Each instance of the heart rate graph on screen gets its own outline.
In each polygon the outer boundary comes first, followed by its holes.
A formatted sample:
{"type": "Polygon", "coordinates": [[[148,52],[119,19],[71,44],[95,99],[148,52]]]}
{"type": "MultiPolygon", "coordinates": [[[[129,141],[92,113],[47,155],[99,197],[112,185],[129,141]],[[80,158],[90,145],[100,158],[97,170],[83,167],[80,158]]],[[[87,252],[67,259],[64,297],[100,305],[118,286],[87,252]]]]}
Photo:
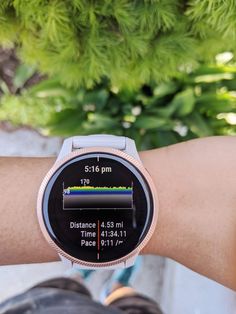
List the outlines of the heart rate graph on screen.
{"type": "Polygon", "coordinates": [[[63,190],[63,209],[66,210],[96,209],[133,209],[133,187],[132,185],[128,187],[123,186],[115,187],[110,187],[78,186],[68,187],[63,190]]]}

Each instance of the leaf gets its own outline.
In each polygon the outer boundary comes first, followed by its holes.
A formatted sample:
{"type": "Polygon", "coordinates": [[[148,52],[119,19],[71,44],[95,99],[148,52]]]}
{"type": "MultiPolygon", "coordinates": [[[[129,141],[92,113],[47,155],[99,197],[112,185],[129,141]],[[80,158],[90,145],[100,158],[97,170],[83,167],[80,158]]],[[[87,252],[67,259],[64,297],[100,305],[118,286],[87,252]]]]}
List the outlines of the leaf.
{"type": "Polygon", "coordinates": [[[211,114],[215,114],[223,112],[230,112],[235,110],[236,108],[236,97],[227,92],[227,93],[218,94],[211,92],[213,93],[206,93],[197,98],[197,106],[199,110],[199,112],[203,113],[206,112],[211,114]]]}
{"type": "Polygon", "coordinates": [[[4,81],[0,79],[0,91],[1,91],[6,95],[10,94],[10,91],[7,85],[4,81]]]}
{"type": "Polygon", "coordinates": [[[152,135],[153,138],[155,138],[156,144],[155,146],[157,147],[161,147],[170,145],[179,142],[179,139],[178,134],[172,131],[158,131],[157,133],[152,135]]]}
{"type": "Polygon", "coordinates": [[[196,76],[194,80],[197,83],[209,83],[216,82],[224,80],[232,80],[234,78],[234,74],[230,73],[220,73],[218,74],[210,74],[206,75],[196,76]]]}
{"type": "Polygon", "coordinates": [[[70,98],[77,94],[76,93],[75,90],[66,88],[56,79],[47,79],[40,82],[32,87],[26,92],[33,97],[45,98],[52,97],[57,97],[70,98]]]}
{"type": "Polygon", "coordinates": [[[67,136],[77,134],[81,134],[83,130],[82,129],[81,125],[83,120],[82,120],[84,116],[84,113],[77,110],[70,109],[66,109],[62,111],[53,115],[44,131],[48,135],[56,135],[67,136]]]}
{"type": "Polygon", "coordinates": [[[219,65],[212,66],[206,65],[201,65],[194,73],[194,77],[208,75],[220,74],[229,73],[236,73],[236,66],[234,65],[229,65],[225,66],[219,65]]]}
{"type": "Polygon", "coordinates": [[[212,129],[208,126],[207,120],[204,119],[199,113],[195,112],[193,113],[184,119],[184,123],[188,126],[190,130],[198,136],[198,137],[211,136],[214,134],[212,129]]]}
{"type": "Polygon", "coordinates": [[[156,97],[160,98],[173,93],[176,92],[177,88],[178,88],[176,83],[172,82],[167,82],[169,83],[163,83],[159,85],[155,88],[154,89],[153,93],[156,97]]]}
{"type": "Polygon", "coordinates": [[[102,110],[103,108],[106,104],[108,99],[109,93],[108,91],[102,88],[103,89],[98,89],[94,91],[89,91],[86,93],[85,93],[83,101],[84,104],[94,104],[98,110],[102,110]]]}
{"type": "Polygon", "coordinates": [[[99,128],[103,129],[103,130],[107,128],[111,128],[115,126],[116,122],[117,121],[113,118],[107,115],[103,114],[94,113],[90,113],[88,116],[88,119],[91,124],[91,126],[96,127],[94,128],[99,128]]]}
{"type": "Polygon", "coordinates": [[[188,88],[182,92],[178,93],[174,98],[171,104],[172,104],[172,106],[176,108],[176,115],[180,117],[185,116],[189,114],[193,111],[195,103],[195,99],[193,90],[192,88],[188,88]]]}
{"type": "Polygon", "coordinates": [[[145,116],[139,116],[134,124],[134,126],[138,128],[149,129],[153,129],[161,127],[166,125],[167,121],[166,119],[157,117],[145,116]]]}
{"type": "Polygon", "coordinates": [[[22,64],[18,66],[16,70],[15,75],[13,79],[13,84],[16,89],[24,87],[25,84],[29,79],[35,73],[36,69],[36,67],[35,66],[31,66],[24,64],[22,64]]]}

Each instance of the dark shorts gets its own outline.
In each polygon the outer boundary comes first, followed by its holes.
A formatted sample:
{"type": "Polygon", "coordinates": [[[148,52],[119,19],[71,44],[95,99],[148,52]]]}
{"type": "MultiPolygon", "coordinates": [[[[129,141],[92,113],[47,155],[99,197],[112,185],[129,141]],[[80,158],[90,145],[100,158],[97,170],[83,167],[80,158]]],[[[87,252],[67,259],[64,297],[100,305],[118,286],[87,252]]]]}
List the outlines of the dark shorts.
{"type": "Polygon", "coordinates": [[[137,293],[132,288],[126,287],[118,289],[109,296],[105,302],[105,306],[93,300],[89,291],[83,284],[69,278],[63,277],[45,281],[34,286],[23,293],[8,299],[0,304],[0,314],[13,314],[17,313],[28,314],[86,314],[120,314],[124,313],[135,314],[162,314],[162,312],[157,304],[150,299],[137,293]]]}

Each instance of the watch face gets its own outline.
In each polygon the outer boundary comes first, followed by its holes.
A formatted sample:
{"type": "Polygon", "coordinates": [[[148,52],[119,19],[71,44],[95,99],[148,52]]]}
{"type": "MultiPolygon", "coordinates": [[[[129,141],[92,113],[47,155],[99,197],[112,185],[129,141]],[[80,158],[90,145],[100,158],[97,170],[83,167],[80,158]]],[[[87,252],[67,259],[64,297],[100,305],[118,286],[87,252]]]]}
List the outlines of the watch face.
{"type": "Polygon", "coordinates": [[[60,249],[74,258],[85,262],[98,263],[110,262],[123,257],[132,252],[143,240],[150,228],[153,217],[153,199],[147,182],[139,170],[124,158],[110,153],[99,152],[85,154],[75,157],[64,164],[52,175],[45,189],[43,197],[43,219],[47,230],[51,238],[60,249]]]}

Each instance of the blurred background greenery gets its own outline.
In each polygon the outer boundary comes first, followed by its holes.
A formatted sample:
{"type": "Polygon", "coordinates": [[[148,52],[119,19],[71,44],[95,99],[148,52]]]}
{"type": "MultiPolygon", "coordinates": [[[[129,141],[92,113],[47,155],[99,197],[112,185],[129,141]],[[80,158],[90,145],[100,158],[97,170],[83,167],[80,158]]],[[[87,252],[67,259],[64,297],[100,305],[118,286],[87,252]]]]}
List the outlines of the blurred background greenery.
{"type": "Polygon", "coordinates": [[[20,1],[2,0],[0,4],[0,43],[3,47],[0,51],[0,121],[8,121],[15,126],[31,126],[46,136],[57,135],[64,137],[79,134],[105,133],[130,136],[135,140],[139,149],[146,149],[168,145],[192,138],[214,135],[236,135],[236,65],[234,56],[236,45],[236,2],[231,0],[201,0],[184,1],[176,0],[110,1],[86,1],[82,0],[64,1],[60,0],[48,1],[44,0],[20,1]]]}

